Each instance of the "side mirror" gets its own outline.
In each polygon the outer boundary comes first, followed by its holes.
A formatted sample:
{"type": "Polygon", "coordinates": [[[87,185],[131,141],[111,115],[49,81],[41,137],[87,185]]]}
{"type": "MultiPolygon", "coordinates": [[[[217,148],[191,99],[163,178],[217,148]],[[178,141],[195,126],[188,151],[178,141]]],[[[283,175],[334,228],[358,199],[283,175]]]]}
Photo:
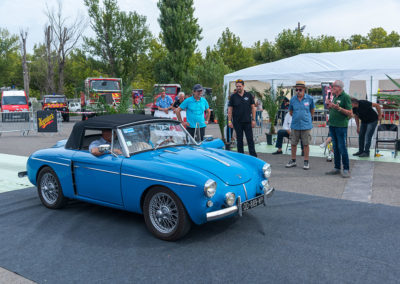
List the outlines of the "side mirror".
{"type": "Polygon", "coordinates": [[[111,149],[111,145],[107,144],[102,144],[104,145],[100,145],[99,148],[98,146],[99,152],[104,153],[105,151],[109,151],[111,149]]]}
{"type": "Polygon", "coordinates": [[[28,106],[31,107],[32,105],[31,101],[30,103],[29,101],[28,106]]]}

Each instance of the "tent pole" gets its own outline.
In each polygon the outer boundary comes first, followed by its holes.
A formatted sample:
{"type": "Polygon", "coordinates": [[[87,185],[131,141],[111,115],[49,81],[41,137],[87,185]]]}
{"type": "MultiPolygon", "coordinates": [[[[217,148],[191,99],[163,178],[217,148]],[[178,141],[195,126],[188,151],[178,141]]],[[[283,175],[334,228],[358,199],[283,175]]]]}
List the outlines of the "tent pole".
{"type": "Polygon", "coordinates": [[[371,102],[372,102],[372,88],[373,88],[372,84],[373,80],[373,76],[371,76],[370,79],[370,92],[368,100],[371,102]]]}

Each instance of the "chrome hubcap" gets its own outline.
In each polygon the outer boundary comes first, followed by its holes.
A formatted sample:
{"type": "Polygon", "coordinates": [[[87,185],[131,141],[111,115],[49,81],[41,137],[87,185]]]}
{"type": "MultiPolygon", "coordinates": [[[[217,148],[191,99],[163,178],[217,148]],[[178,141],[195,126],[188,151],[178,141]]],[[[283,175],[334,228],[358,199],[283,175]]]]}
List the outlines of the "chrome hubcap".
{"type": "Polygon", "coordinates": [[[150,218],[152,224],[159,232],[164,233],[171,233],[176,228],[179,219],[177,206],[172,198],[168,194],[162,193],[156,193],[151,199],[149,204],[150,218]]]}
{"type": "Polygon", "coordinates": [[[48,173],[44,174],[41,180],[40,185],[41,190],[43,199],[49,204],[51,204],[55,203],[58,197],[59,191],[59,187],[56,179],[51,173],[48,173]]]}

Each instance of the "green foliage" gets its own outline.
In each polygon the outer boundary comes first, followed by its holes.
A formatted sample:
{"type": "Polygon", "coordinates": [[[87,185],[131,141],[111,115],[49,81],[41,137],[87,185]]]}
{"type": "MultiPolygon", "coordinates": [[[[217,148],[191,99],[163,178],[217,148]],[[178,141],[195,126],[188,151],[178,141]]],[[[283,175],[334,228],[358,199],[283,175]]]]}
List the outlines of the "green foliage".
{"type": "Polygon", "coordinates": [[[222,57],[218,54],[213,52],[208,48],[203,64],[197,66],[195,70],[198,77],[203,79],[201,81],[204,86],[212,87],[212,98],[210,102],[210,106],[214,111],[215,116],[218,122],[219,127],[222,139],[225,141],[225,136],[224,129],[226,125],[225,102],[225,98],[226,88],[223,87],[223,79],[224,75],[231,72],[231,70],[224,62],[222,57]]]}
{"type": "Polygon", "coordinates": [[[122,77],[125,82],[133,81],[137,73],[140,55],[146,52],[151,38],[151,34],[146,24],[146,17],[134,12],[127,13],[120,10],[117,4],[117,0],[103,0],[103,7],[100,7],[99,0],[84,0],[86,7],[87,5],[91,26],[96,35],[95,39],[86,37],[84,39],[86,49],[92,56],[100,58],[104,65],[106,73],[113,77],[122,77]]]}
{"type": "Polygon", "coordinates": [[[197,41],[202,39],[201,34],[202,30],[198,24],[198,20],[194,16],[194,7],[193,0],[159,0],[157,5],[160,10],[160,15],[158,20],[162,33],[162,40],[167,50],[167,56],[163,58],[159,65],[159,72],[162,80],[161,83],[181,83],[185,75],[188,71],[189,63],[190,59],[193,55],[197,47],[197,41]]]}
{"type": "Polygon", "coordinates": [[[222,57],[224,64],[228,66],[231,70],[239,70],[254,65],[255,61],[254,61],[252,49],[243,47],[242,43],[239,37],[230,31],[228,27],[223,32],[221,36],[218,40],[214,48],[213,52],[217,54],[222,57]]]}
{"type": "MultiPolygon", "coordinates": [[[[395,104],[386,104],[385,107],[390,108],[399,108],[400,104],[400,95],[398,94],[388,94],[381,93],[375,95],[380,99],[390,101],[394,103],[395,104]]],[[[386,73],[386,75],[391,82],[399,89],[400,89],[400,84],[388,75],[386,73]]]]}
{"type": "Polygon", "coordinates": [[[12,35],[5,29],[0,28],[0,87],[5,86],[10,86],[14,85],[19,88],[23,88],[22,68],[21,61],[21,57],[18,52],[19,46],[19,39],[17,35],[12,35]]]}
{"type": "Polygon", "coordinates": [[[270,87],[264,90],[264,93],[262,97],[263,109],[267,111],[269,116],[270,128],[269,134],[276,134],[275,128],[274,126],[277,113],[284,98],[288,94],[288,90],[284,91],[283,85],[281,85],[277,87],[277,93],[275,94],[273,93],[273,89],[270,87]]]}

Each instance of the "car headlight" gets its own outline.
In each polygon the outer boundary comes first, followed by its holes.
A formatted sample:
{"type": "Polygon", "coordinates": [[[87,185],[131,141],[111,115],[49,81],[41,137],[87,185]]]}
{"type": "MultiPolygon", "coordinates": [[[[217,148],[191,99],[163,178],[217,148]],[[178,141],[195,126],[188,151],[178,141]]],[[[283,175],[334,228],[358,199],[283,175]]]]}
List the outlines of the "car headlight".
{"type": "Polygon", "coordinates": [[[265,178],[269,178],[271,174],[271,168],[269,164],[265,164],[262,169],[263,173],[265,178]]]}
{"type": "Polygon", "coordinates": [[[216,192],[216,189],[217,185],[215,181],[211,179],[207,180],[204,186],[204,192],[206,196],[210,198],[214,196],[216,192]]]}
{"type": "Polygon", "coordinates": [[[225,197],[225,201],[228,206],[232,206],[234,204],[235,200],[235,194],[231,192],[227,192],[229,193],[226,193],[225,197]]]}

